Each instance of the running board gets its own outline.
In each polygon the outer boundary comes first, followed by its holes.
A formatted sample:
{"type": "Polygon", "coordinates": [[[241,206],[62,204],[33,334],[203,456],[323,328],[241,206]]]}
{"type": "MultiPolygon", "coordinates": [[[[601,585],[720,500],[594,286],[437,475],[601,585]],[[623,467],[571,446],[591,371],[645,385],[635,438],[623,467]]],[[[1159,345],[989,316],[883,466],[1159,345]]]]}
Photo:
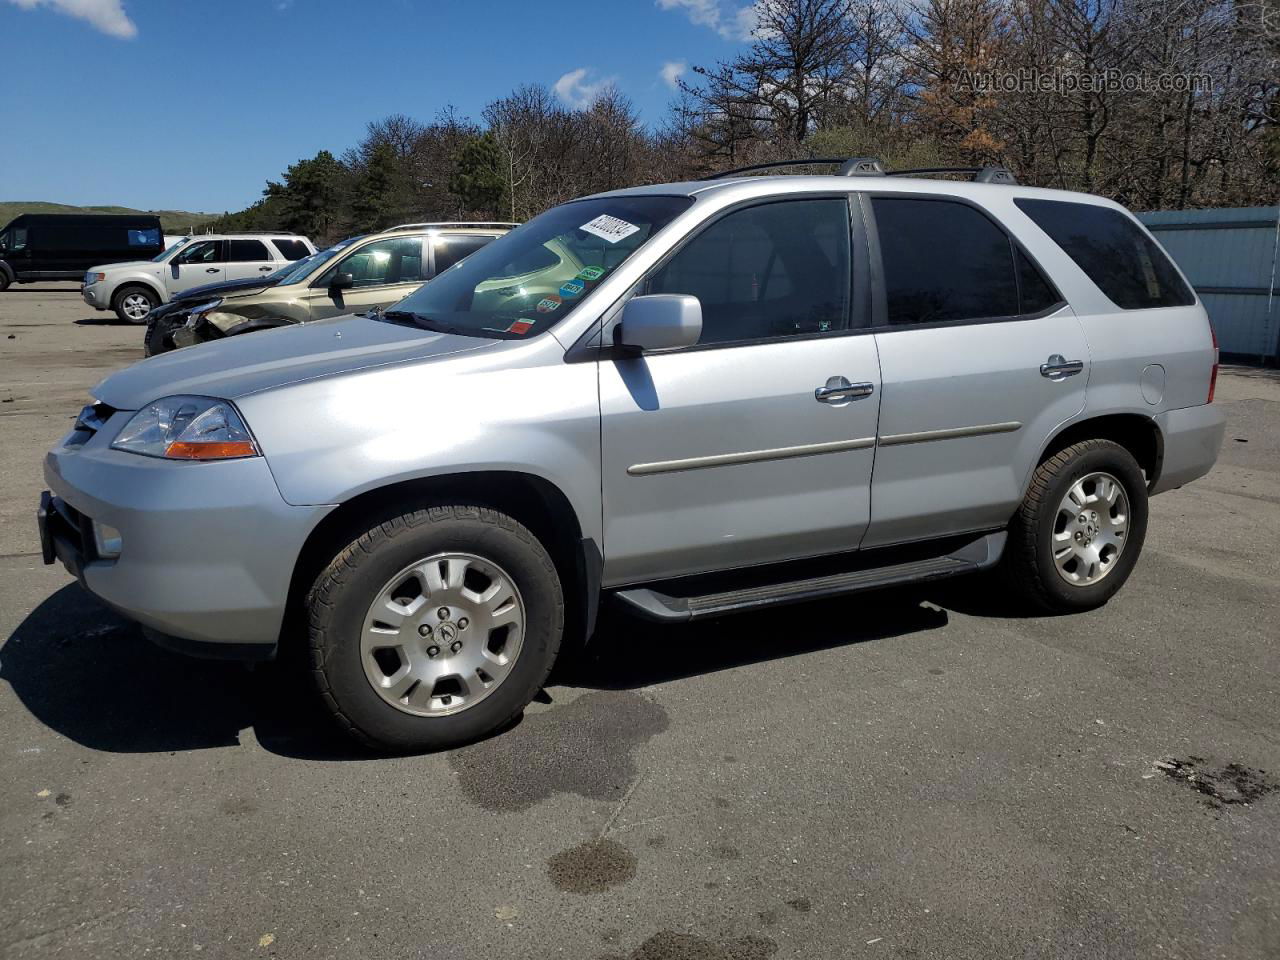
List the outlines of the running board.
{"type": "Polygon", "coordinates": [[[1006,535],[1002,532],[985,536],[949,555],[804,579],[694,596],[674,596],[649,588],[636,588],[617,591],[615,595],[647,619],[663,621],[686,621],[894,586],[932,581],[979,571],[995,564],[1002,552],[1006,535]]]}

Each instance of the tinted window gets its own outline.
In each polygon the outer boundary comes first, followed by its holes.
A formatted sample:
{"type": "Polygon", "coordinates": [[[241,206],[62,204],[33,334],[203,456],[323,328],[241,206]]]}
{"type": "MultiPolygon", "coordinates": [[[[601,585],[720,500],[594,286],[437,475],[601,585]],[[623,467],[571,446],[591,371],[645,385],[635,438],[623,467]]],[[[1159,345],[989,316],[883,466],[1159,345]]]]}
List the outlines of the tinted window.
{"type": "Polygon", "coordinates": [[[734,212],[709,226],[683,246],[649,281],[645,292],[687,294],[698,297],[702,307],[703,327],[700,344],[782,337],[845,329],[848,325],[850,292],[849,213],[844,199],[816,199],[772,203],[734,212]]]}
{"type": "Polygon", "coordinates": [[[1020,311],[1012,245],[1008,237],[985,215],[969,205],[947,201],[877,197],[872,202],[883,262],[888,323],[897,325],[945,322],[1017,315],[1020,311]]]}
{"type": "Polygon", "coordinates": [[[272,259],[266,247],[261,241],[252,239],[231,239],[229,243],[228,261],[233,262],[245,262],[268,261],[272,259]]]}
{"type": "Polygon", "coordinates": [[[341,272],[351,273],[357,288],[425,280],[422,253],[422,239],[417,237],[403,237],[374,242],[362,247],[344,258],[321,277],[320,286],[326,286],[334,273],[341,272]]]}
{"type": "Polygon", "coordinates": [[[161,231],[157,228],[148,228],[144,229],[128,229],[127,233],[129,246],[156,247],[161,246],[161,231]]]}
{"type": "Polygon", "coordinates": [[[296,261],[309,256],[311,252],[305,243],[300,239],[274,238],[273,243],[284,258],[291,261],[296,261]]]}
{"type": "Polygon", "coordinates": [[[224,246],[221,240],[196,241],[176,255],[174,262],[180,264],[203,264],[224,262],[224,246]]]}
{"type": "Polygon", "coordinates": [[[1017,266],[1021,313],[1027,315],[1039,313],[1062,301],[1061,297],[1023,252],[1015,247],[1015,258],[1017,266]]]}
{"type": "Polygon", "coordinates": [[[442,272],[493,240],[493,236],[461,235],[439,235],[434,238],[435,264],[436,273],[442,272]]]}
{"type": "Polygon", "coordinates": [[[1015,204],[1053,239],[1107,296],[1121,308],[1130,309],[1191,305],[1195,297],[1163,252],[1131,218],[1116,210],[1100,206],[1063,201],[1016,199],[1015,204]]]}

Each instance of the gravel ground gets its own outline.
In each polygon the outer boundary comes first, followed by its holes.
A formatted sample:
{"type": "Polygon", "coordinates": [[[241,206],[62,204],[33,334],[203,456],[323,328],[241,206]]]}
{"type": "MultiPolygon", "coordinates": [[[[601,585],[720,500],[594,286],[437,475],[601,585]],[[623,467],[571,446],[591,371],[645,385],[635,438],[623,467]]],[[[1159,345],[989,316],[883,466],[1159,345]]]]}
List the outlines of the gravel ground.
{"type": "Polygon", "coordinates": [[[569,957],[641,960],[807,958],[1280,957],[1280,590],[1280,380],[1273,371],[1226,370],[1217,391],[1230,420],[1221,463],[1207,479],[1154,500],[1146,552],[1129,584],[1105,610],[1067,618],[1014,618],[983,584],[959,581],[681,628],[657,627],[609,612],[588,657],[507,733],[454,753],[376,760],[347,749],[288,670],[191,661],[160,651],[39,558],[34,522],[42,458],[99,377],[140,356],[141,331],[85,308],[71,284],[48,284],[0,293],[0,728],[0,945],[5,957],[569,957]]]}

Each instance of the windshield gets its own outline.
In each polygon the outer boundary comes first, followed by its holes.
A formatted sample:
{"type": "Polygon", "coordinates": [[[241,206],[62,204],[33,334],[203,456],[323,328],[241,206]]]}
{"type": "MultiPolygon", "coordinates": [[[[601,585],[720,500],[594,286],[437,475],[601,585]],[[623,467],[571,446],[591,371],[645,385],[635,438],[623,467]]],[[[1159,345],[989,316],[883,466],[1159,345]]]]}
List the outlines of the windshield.
{"type": "Polygon", "coordinates": [[[194,237],[186,237],[173,244],[156,256],[151,258],[151,262],[164,262],[178,250],[187,244],[194,237]]]}
{"type": "Polygon", "coordinates": [[[341,251],[364,236],[358,235],[344,240],[328,248],[289,265],[271,276],[280,285],[286,285],[298,282],[307,276],[316,268],[330,261],[341,251]]]}
{"type": "Polygon", "coordinates": [[[489,244],[437,276],[384,313],[386,319],[399,322],[409,320],[424,327],[471,336],[499,338],[522,338],[542,333],[566,317],[582,299],[657,232],[692,203],[691,197],[622,196],[571,202],[552,209],[489,244]]]}

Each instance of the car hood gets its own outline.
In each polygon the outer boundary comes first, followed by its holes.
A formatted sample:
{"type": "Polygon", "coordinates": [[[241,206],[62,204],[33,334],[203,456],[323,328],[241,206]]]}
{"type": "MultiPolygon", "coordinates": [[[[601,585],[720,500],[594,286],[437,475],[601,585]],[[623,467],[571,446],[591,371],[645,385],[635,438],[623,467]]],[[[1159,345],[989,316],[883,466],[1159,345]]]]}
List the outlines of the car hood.
{"type": "Polygon", "coordinates": [[[497,345],[504,341],[443,334],[354,315],[241,335],[153,356],[104,379],[92,391],[96,399],[120,410],[135,410],[161,397],[188,394],[234,399],[284,385],[381,365],[449,355],[497,345]]]}
{"type": "Polygon", "coordinates": [[[193,287],[174,297],[174,301],[184,303],[208,299],[214,296],[252,294],[276,285],[277,280],[265,281],[261,278],[255,277],[245,279],[225,281],[193,287]]]}
{"type": "Polygon", "coordinates": [[[150,260],[131,261],[113,262],[96,266],[90,268],[89,272],[103,272],[120,269],[131,270],[145,269],[150,270],[162,266],[150,260]]]}

